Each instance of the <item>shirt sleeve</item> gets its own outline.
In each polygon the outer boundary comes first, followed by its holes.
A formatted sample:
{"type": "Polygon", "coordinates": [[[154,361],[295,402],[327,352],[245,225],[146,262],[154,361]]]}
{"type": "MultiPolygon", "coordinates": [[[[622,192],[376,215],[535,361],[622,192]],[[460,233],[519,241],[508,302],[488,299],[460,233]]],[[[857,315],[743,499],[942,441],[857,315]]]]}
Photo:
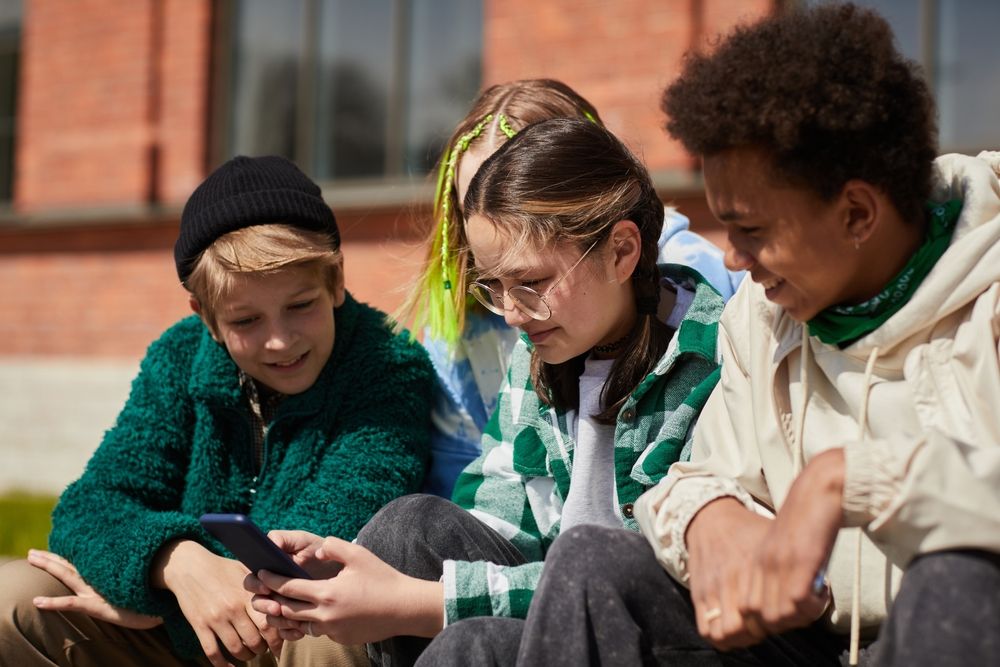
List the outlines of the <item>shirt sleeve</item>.
{"type": "Polygon", "coordinates": [[[529,386],[513,388],[509,375],[500,392],[498,407],[484,431],[482,455],[467,468],[458,479],[453,497],[454,502],[514,544],[530,563],[518,566],[503,566],[482,562],[449,561],[445,563],[444,576],[446,622],[451,623],[470,616],[490,615],[524,617],[540,575],[545,550],[558,523],[558,516],[552,505],[554,481],[551,477],[525,475],[516,468],[514,460],[515,442],[519,451],[537,452],[544,462],[544,449],[533,426],[519,424],[517,405],[522,404],[523,392],[533,392],[529,386]]]}
{"type": "Polygon", "coordinates": [[[710,502],[722,497],[733,497],[753,512],[758,510],[757,504],[771,505],[769,493],[763,476],[757,447],[753,440],[753,411],[749,378],[740,364],[724,319],[720,325],[721,379],[709,397],[694,429],[694,441],[691,460],[674,463],[663,480],[640,497],[635,505],[635,517],[660,562],[674,578],[683,583],[688,581],[687,552],[684,536],[690,522],[700,509],[710,502]]]}
{"type": "Polygon", "coordinates": [[[187,375],[180,369],[188,367],[175,347],[163,338],[153,344],[143,361],[124,408],[91,459],[83,475],[65,490],[54,512],[50,548],[72,561],[83,577],[111,603],[151,615],[163,615],[177,611],[172,593],[153,589],[148,583],[150,565],[164,542],[185,537],[196,539],[203,534],[197,518],[181,511],[181,496],[190,457],[190,430],[194,419],[190,401],[185,400],[187,375]]]}
{"type": "Polygon", "coordinates": [[[843,505],[847,525],[862,527],[901,564],[922,553],[959,548],[1000,552],[1000,441],[996,402],[1000,394],[1000,347],[997,334],[1000,329],[1000,285],[995,284],[975,302],[970,319],[959,327],[954,338],[939,338],[910,352],[904,366],[904,375],[912,388],[914,404],[923,429],[916,435],[899,432],[885,439],[848,442],[845,447],[845,481],[843,505]]]}

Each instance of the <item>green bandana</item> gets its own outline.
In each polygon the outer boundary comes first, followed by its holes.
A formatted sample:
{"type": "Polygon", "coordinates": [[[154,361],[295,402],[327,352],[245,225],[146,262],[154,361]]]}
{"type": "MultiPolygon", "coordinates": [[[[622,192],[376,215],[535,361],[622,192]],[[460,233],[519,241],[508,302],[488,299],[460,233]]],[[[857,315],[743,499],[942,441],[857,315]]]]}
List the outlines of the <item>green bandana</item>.
{"type": "Polygon", "coordinates": [[[809,332],[826,344],[835,344],[843,348],[879,327],[907,303],[921,283],[947,249],[962,207],[962,200],[952,200],[941,204],[931,203],[926,207],[929,220],[927,237],[901,271],[877,295],[860,304],[835,306],[826,309],[808,322],[809,332]]]}

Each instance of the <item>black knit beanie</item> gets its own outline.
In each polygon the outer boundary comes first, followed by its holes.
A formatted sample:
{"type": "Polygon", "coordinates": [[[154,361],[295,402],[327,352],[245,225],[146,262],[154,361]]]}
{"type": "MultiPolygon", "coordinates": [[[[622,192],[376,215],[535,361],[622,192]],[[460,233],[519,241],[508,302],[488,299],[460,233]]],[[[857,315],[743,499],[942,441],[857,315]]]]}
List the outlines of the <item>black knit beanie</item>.
{"type": "Polygon", "coordinates": [[[182,212],[179,235],[175,244],[174,253],[178,276],[183,284],[188,278],[200,254],[218,238],[231,231],[259,224],[285,223],[313,231],[326,232],[332,237],[335,247],[339,247],[340,238],[334,214],[322,197],[320,188],[287,159],[276,156],[251,157],[237,156],[222,165],[207,177],[192,193],[182,212]]]}

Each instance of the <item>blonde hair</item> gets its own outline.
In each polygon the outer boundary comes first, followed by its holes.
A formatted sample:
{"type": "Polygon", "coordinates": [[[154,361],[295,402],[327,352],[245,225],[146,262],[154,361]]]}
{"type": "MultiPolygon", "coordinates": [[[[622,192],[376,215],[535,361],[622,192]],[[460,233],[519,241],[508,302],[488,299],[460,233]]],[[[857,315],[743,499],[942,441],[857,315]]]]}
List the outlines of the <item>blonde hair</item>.
{"type": "Polygon", "coordinates": [[[453,350],[462,336],[467,308],[481,308],[467,293],[468,248],[454,179],[457,162],[473,143],[499,147],[528,125],[554,118],[581,118],[601,126],[598,113],[591,103],[560,81],[549,79],[527,79],[495,85],[481,92],[467,115],[454,131],[438,163],[432,225],[426,237],[426,253],[420,272],[411,290],[394,316],[397,329],[408,324],[413,332],[428,328],[431,337],[443,340],[453,350]]]}
{"type": "Polygon", "coordinates": [[[336,241],[327,233],[309,230],[289,224],[276,223],[248,226],[225,234],[217,239],[199,255],[185,284],[186,288],[199,303],[201,316],[213,334],[218,334],[216,315],[221,302],[232,289],[238,279],[249,274],[270,274],[293,266],[313,268],[324,279],[327,289],[333,292],[342,278],[342,254],[336,241]]]}

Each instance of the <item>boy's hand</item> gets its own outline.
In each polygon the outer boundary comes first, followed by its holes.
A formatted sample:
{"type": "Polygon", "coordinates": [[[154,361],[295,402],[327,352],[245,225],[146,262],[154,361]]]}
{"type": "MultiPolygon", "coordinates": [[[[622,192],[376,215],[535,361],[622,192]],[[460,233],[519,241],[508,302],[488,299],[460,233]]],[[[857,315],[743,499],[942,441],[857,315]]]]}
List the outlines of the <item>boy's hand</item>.
{"type": "Polygon", "coordinates": [[[162,624],[162,618],[144,615],[109,603],[81,577],[73,564],[55,553],[42,550],[30,550],[27,559],[30,564],[50,574],[75,593],[69,596],[49,597],[40,596],[33,599],[34,606],[44,610],[81,612],[96,619],[128,628],[143,630],[152,628],[162,624]]]}
{"type": "Polygon", "coordinates": [[[691,595],[699,633],[716,648],[724,651],[756,644],[766,637],[764,629],[743,617],[740,607],[750,580],[751,571],[747,562],[747,554],[752,553],[764,538],[773,522],[748,510],[736,499],[725,497],[706,504],[689,523],[685,539],[687,545],[691,595]]]}
{"type": "Polygon", "coordinates": [[[159,585],[173,592],[185,617],[192,626],[209,661],[217,667],[231,665],[226,654],[240,660],[249,660],[269,649],[275,656],[279,656],[283,641],[276,630],[268,626],[264,616],[251,607],[251,596],[241,587],[248,570],[239,562],[216,555],[197,542],[182,539],[164,546],[155,559],[152,573],[154,585],[159,585]]]}
{"type": "Polygon", "coordinates": [[[814,457],[794,481],[780,510],[750,562],[751,576],[741,607],[744,617],[757,624],[769,634],[776,634],[813,623],[823,614],[830,600],[829,590],[815,593],[813,587],[816,575],[826,563],[842,523],[842,501],[844,477],[844,462],[843,449],[830,449],[814,457]]]}
{"type": "Polygon", "coordinates": [[[268,624],[280,629],[285,639],[298,639],[304,634],[325,635],[340,643],[354,644],[379,640],[398,635],[433,637],[442,629],[444,612],[444,594],[441,582],[421,580],[402,574],[363,547],[329,536],[313,552],[315,560],[340,571],[335,577],[317,580],[291,579],[266,571],[247,578],[247,587],[255,593],[253,607],[266,615],[268,624]]]}

